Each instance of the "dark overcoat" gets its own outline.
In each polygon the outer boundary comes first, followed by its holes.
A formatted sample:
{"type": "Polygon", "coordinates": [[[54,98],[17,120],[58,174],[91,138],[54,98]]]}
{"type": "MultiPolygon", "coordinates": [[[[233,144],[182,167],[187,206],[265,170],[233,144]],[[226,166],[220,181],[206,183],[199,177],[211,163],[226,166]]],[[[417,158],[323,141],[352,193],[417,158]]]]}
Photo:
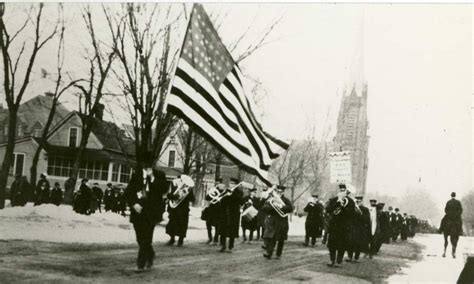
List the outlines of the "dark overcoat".
{"type": "MultiPolygon", "coordinates": [[[[262,210],[266,215],[264,225],[264,233],[263,238],[268,238],[278,240],[287,240],[288,236],[289,226],[288,220],[288,216],[282,217],[277,213],[271,204],[268,201],[264,203],[262,210]]],[[[281,198],[285,205],[281,209],[283,213],[291,214],[293,211],[293,207],[290,200],[283,196],[281,198]]]]}
{"type": "Polygon", "coordinates": [[[240,217],[240,206],[242,201],[243,193],[239,188],[236,188],[230,196],[226,196],[221,199],[219,203],[218,218],[218,227],[219,235],[226,237],[232,237],[236,238],[239,237],[240,217]]]}
{"type": "Polygon", "coordinates": [[[305,222],[305,226],[306,236],[311,237],[321,237],[323,224],[323,213],[324,209],[323,205],[319,202],[313,203],[314,202],[310,202],[305,206],[304,211],[307,212],[307,217],[305,222]]]}
{"type": "Polygon", "coordinates": [[[354,250],[358,250],[363,252],[367,252],[371,236],[371,229],[370,212],[368,208],[362,205],[359,206],[360,212],[355,214],[353,230],[351,233],[353,234],[353,246],[354,250]]]}
{"type": "Polygon", "coordinates": [[[328,243],[327,245],[329,249],[346,250],[352,249],[354,240],[353,230],[351,225],[354,221],[355,214],[355,202],[351,198],[347,198],[347,206],[342,207],[338,200],[337,196],[329,200],[326,210],[330,216],[328,230],[329,235],[328,238],[328,243]]]}
{"type": "Polygon", "coordinates": [[[24,206],[27,202],[27,193],[29,185],[27,181],[23,179],[15,179],[11,185],[10,192],[11,207],[12,206],[24,206]]]}
{"type": "Polygon", "coordinates": [[[445,207],[445,215],[441,222],[439,231],[445,234],[458,236],[462,234],[462,222],[461,215],[463,210],[462,207],[461,202],[455,199],[450,199],[447,203],[445,207]]]}
{"type": "Polygon", "coordinates": [[[58,187],[53,187],[53,189],[51,191],[50,199],[51,203],[56,205],[58,206],[61,204],[63,197],[62,189],[58,187]]]}
{"type": "MultiPolygon", "coordinates": [[[[190,213],[189,204],[190,202],[194,202],[195,198],[192,189],[184,199],[178,206],[174,208],[169,207],[168,205],[169,221],[166,227],[166,233],[171,236],[186,237],[186,233],[188,228],[189,218],[189,211],[190,213]]],[[[168,194],[168,200],[175,200],[178,198],[172,194],[168,194]]]]}
{"type": "MultiPolygon", "coordinates": [[[[206,222],[210,225],[217,228],[219,221],[220,204],[218,203],[209,203],[209,204],[205,209],[204,207],[203,217],[206,222]]],[[[206,195],[206,200],[208,201],[212,201],[212,198],[208,195],[206,195]]]]}
{"type": "Polygon", "coordinates": [[[46,179],[40,179],[37,184],[35,191],[35,205],[46,204],[44,203],[49,203],[50,188],[50,184],[48,180],[46,179]]]}
{"type": "Polygon", "coordinates": [[[165,204],[163,196],[168,190],[169,185],[164,172],[155,170],[153,173],[154,177],[153,181],[148,177],[144,180],[141,175],[134,175],[126,189],[125,194],[126,201],[130,208],[130,222],[134,223],[138,220],[143,219],[151,223],[158,223],[162,221],[162,215],[165,209],[165,204]],[[133,209],[134,204],[139,204],[142,208],[140,214],[133,209]],[[148,192],[146,189],[148,184],[148,192]]]}

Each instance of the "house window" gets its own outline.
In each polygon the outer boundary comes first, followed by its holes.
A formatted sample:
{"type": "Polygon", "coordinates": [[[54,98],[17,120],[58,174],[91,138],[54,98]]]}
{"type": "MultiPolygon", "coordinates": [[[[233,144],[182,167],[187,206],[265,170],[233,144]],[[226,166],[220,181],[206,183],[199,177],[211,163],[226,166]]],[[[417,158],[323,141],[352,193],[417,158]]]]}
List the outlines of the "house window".
{"type": "MultiPolygon", "coordinates": [[[[101,180],[106,181],[108,176],[108,162],[92,161],[84,161],[80,163],[79,174],[79,178],[86,178],[96,180],[101,180]]],[[[73,163],[73,160],[71,159],[60,157],[52,157],[48,159],[48,175],[63,177],[68,177],[71,175],[73,163]]]]}
{"type": "Polygon", "coordinates": [[[76,127],[71,127],[69,130],[69,144],[68,142],[69,147],[77,147],[78,133],[78,128],[76,127]]]}
{"type": "Polygon", "coordinates": [[[17,133],[17,137],[22,137],[23,135],[23,126],[20,122],[20,124],[18,124],[17,133]]]}
{"type": "Polygon", "coordinates": [[[24,168],[25,154],[21,153],[14,153],[13,156],[13,162],[10,168],[9,174],[11,175],[15,175],[19,174],[23,176],[24,172],[24,168]]]}
{"type": "Polygon", "coordinates": [[[169,157],[168,166],[171,167],[175,167],[175,159],[176,151],[174,150],[170,150],[169,153],[169,157]]]}
{"type": "Polygon", "coordinates": [[[35,128],[32,133],[32,136],[35,137],[41,137],[42,133],[41,129],[42,131],[42,129],[38,127],[39,128],[35,128]]]}
{"type": "Polygon", "coordinates": [[[128,166],[127,165],[114,163],[112,169],[112,181],[115,182],[128,183],[130,178],[131,170],[132,169],[128,166]]]}

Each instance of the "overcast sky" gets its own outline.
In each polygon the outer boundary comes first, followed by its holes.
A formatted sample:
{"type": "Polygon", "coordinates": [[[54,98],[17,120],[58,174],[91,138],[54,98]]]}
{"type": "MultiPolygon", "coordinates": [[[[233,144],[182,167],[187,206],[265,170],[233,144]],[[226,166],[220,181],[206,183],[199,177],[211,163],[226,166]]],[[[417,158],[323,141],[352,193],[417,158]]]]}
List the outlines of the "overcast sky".
{"type": "MultiPolygon", "coordinates": [[[[368,191],[378,191],[396,196],[408,189],[424,188],[430,190],[437,201],[443,205],[452,190],[462,194],[471,188],[472,132],[471,117],[472,69],[472,10],[470,5],[341,5],[308,4],[276,5],[260,5],[260,13],[278,14],[284,11],[284,19],[277,30],[279,40],[262,49],[243,63],[246,70],[262,80],[269,94],[264,104],[265,112],[264,123],[271,132],[286,138],[302,137],[313,120],[319,128],[325,121],[327,110],[331,111],[331,122],[335,123],[343,89],[365,78],[368,84],[368,113],[370,128],[368,191]]],[[[239,10],[256,5],[243,5],[227,17],[240,19],[239,10]]]]}
{"type": "MultiPolygon", "coordinates": [[[[265,29],[266,24],[283,15],[283,19],[270,36],[272,42],[259,50],[241,64],[244,72],[261,81],[268,95],[260,105],[264,114],[263,123],[269,132],[284,139],[303,138],[314,124],[321,133],[329,111],[329,125],[334,129],[343,90],[364,80],[368,83],[368,113],[370,128],[368,191],[377,191],[397,196],[409,188],[425,188],[431,191],[440,205],[447,200],[452,190],[461,194],[472,188],[472,142],[474,138],[472,123],[474,119],[471,114],[472,74],[472,9],[470,5],[364,4],[206,4],[203,8],[215,15],[226,15],[219,31],[225,43],[231,42],[253,23],[248,37],[249,42],[265,29]]],[[[67,44],[70,55],[78,58],[78,50],[83,39],[76,30],[67,44]]],[[[81,27],[79,4],[66,4],[65,9],[75,18],[71,22],[76,29],[81,27]]],[[[47,66],[49,61],[42,57],[38,68],[47,66]]]]}

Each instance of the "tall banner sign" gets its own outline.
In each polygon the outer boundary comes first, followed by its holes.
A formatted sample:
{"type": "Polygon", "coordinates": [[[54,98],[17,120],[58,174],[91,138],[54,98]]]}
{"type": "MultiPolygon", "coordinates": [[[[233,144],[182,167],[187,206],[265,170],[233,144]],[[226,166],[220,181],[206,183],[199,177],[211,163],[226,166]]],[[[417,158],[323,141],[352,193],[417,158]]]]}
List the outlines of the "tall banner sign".
{"type": "Polygon", "coordinates": [[[351,155],[350,151],[342,151],[338,152],[329,152],[330,164],[330,183],[340,183],[349,184],[352,182],[351,161],[351,155]]]}

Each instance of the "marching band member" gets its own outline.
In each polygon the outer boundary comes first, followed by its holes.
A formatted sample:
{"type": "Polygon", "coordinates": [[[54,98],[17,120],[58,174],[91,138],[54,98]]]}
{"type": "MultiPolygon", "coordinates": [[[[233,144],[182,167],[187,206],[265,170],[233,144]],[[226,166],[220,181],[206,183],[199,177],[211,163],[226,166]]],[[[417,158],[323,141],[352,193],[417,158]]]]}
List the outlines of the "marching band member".
{"type": "Polygon", "coordinates": [[[369,211],[370,215],[370,233],[369,254],[369,258],[371,258],[376,254],[377,242],[380,237],[379,234],[379,227],[378,223],[379,223],[378,219],[379,219],[377,207],[377,200],[371,198],[370,203],[369,211]]]}
{"type": "Polygon", "coordinates": [[[356,211],[353,199],[348,197],[349,192],[347,189],[345,184],[339,184],[339,191],[336,197],[330,199],[326,208],[326,212],[330,215],[329,219],[328,234],[328,240],[327,244],[330,254],[330,263],[326,264],[330,267],[340,267],[346,250],[352,246],[352,239],[351,224],[353,221],[354,215],[356,211]]]}
{"type": "Polygon", "coordinates": [[[284,241],[287,240],[289,227],[287,215],[293,211],[293,207],[290,201],[283,195],[284,193],[285,187],[281,186],[277,186],[274,190],[264,204],[262,209],[267,214],[264,225],[265,228],[263,236],[265,243],[266,251],[263,255],[266,259],[271,259],[276,243],[277,245],[276,256],[277,260],[281,257],[284,245],[284,241]]]}
{"type": "MultiPolygon", "coordinates": [[[[253,239],[253,235],[255,230],[257,230],[257,216],[256,216],[252,218],[251,219],[246,216],[242,216],[241,226],[242,228],[243,238],[243,242],[247,241],[246,235],[246,231],[249,230],[249,235],[248,244],[250,244],[253,239]]],[[[250,195],[245,198],[244,198],[242,206],[243,211],[244,213],[247,208],[253,207],[257,209],[259,201],[256,195],[257,190],[254,186],[254,188],[250,189],[250,195]]]]}
{"type": "Polygon", "coordinates": [[[243,194],[240,188],[237,186],[240,181],[238,179],[230,178],[229,189],[234,189],[221,199],[219,203],[219,220],[218,224],[220,239],[220,243],[221,247],[220,252],[227,252],[231,253],[234,246],[234,239],[239,237],[240,213],[240,206],[243,194]],[[228,246],[227,245],[227,238],[229,239],[228,246]]]}
{"type": "Polygon", "coordinates": [[[183,184],[179,176],[178,179],[174,180],[172,187],[172,192],[168,193],[167,197],[170,202],[168,209],[169,217],[169,221],[166,227],[166,233],[170,236],[170,240],[168,241],[167,245],[173,245],[175,242],[175,237],[178,236],[179,238],[177,246],[182,248],[184,241],[188,227],[189,217],[189,203],[194,202],[195,198],[193,192],[192,187],[188,185],[183,184]],[[173,206],[173,202],[180,203],[175,207],[173,206]]]}
{"type": "MultiPolygon", "coordinates": [[[[219,216],[219,203],[215,203],[209,202],[208,206],[204,209],[202,215],[202,219],[206,221],[206,227],[208,235],[208,240],[207,244],[211,244],[217,245],[219,238],[218,228],[219,216]],[[214,227],[214,237],[212,234],[212,227],[214,227]]],[[[222,178],[217,178],[215,182],[215,187],[219,192],[223,192],[225,186],[222,182],[222,178]]],[[[212,197],[210,196],[208,191],[205,198],[206,201],[212,201],[212,197]]]]}
{"type": "Polygon", "coordinates": [[[312,197],[304,209],[304,211],[308,213],[305,223],[305,239],[304,246],[308,246],[311,237],[311,245],[314,247],[316,243],[316,239],[321,236],[322,232],[323,220],[323,213],[324,209],[323,205],[319,202],[317,194],[313,194],[312,197]]]}
{"type": "Polygon", "coordinates": [[[392,235],[392,239],[394,242],[397,241],[398,237],[400,233],[400,219],[401,215],[399,212],[399,208],[395,208],[395,212],[392,219],[392,230],[393,234],[392,235]]]}
{"type": "Polygon", "coordinates": [[[263,209],[263,205],[265,204],[267,197],[267,192],[268,188],[264,187],[260,195],[258,204],[258,208],[256,207],[258,209],[257,220],[257,239],[262,239],[263,241],[264,229],[264,223],[266,218],[266,214],[263,209]]]}
{"type": "Polygon", "coordinates": [[[152,245],[154,228],[156,224],[162,221],[162,215],[165,209],[165,204],[162,195],[166,193],[168,189],[168,183],[164,172],[153,169],[153,155],[150,154],[145,162],[143,173],[134,173],[126,190],[125,196],[130,209],[130,221],[133,225],[136,235],[136,239],[139,246],[137,261],[137,272],[141,272],[145,267],[150,268],[152,267],[155,255],[152,245]]]}
{"type": "Polygon", "coordinates": [[[353,226],[354,231],[352,232],[354,237],[353,240],[354,242],[351,249],[348,252],[348,259],[345,260],[348,262],[352,262],[357,263],[359,259],[361,252],[368,252],[370,237],[370,214],[369,209],[362,204],[363,198],[362,196],[356,196],[356,206],[360,209],[361,214],[355,214],[353,226]]]}

